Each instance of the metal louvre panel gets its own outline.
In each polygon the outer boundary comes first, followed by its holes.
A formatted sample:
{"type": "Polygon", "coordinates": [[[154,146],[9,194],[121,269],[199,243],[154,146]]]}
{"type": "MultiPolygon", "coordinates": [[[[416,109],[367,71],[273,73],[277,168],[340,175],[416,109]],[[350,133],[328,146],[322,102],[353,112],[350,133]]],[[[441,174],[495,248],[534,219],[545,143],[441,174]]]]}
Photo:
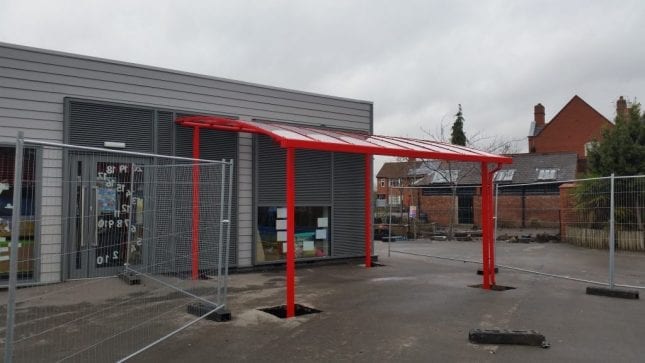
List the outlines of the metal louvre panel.
{"type": "MultiPolygon", "coordinates": [[[[295,151],[296,157],[295,163],[296,181],[296,205],[305,206],[329,205],[331,201],[331,166],[332,154],[327,152],[299,149],[295,151]]],[[[258,200],[261,205],[269,205],[282,206],[286,204],[286,151],[278,146],[273,140],[265,136],[258,136],[257,140],[258,150],[257,160],[258,200]]]]}
{"type": "MultiPolygon", "coordinates": [[[[238,133],[202,129],[200,132],[200,154],[201,158],[213,160],[229,159],[238,160],[238,133]]],[[[237,209],[238,182],[236,168],[234,164],[231,213],[231,227],[229,257],[229,265],[237,265],[237,209]]],[[[202,242],[206,236],[211,240],[217,240],[220,226],[220,221],[219,208],[216,208],[216,216],[212,214],[201,214],[208,218],[200,220],[200,229],[208,231],[209,234],[199,238],[202,242]],[[210,226],[213,223],[217,223],[215,227],[210,226]]],[[[218,166],[208,166],[208,173],[202,173],[201,178],[210,177],[218,181],[208,184],[210,188],[215,188],[208,193],[217,197],[215,201],[219,207],[220,199],[220,192],[222,176],[222,165],[218,166]]],[[[212,205],[210,206],[202,206],[201,212],[204,213],[206,208],[214,209],[212,205]]],[[[224,199],[223,203],[227,203],[227,196],[225,195],[224,199]]],[[[224,186],[228,191],[228,183],[224,186]]]]}
{"type": "MultiPolygon", "coordinates": [[[[174,221],[172,212],[174,209],[174,189],[172,185],[175,181],[175,175],[174,170],[163,167],[153,167],[148,170],[154,174],[155,181],[153,190],[151,191],[154,202],[154,211],[160,211],[154,214],[154,238],[151,244],[150,258],[151,258],[150,264],[154,270],[149,272],[171,272],[175,270],[173,255],[175,248],[175,238],[173,232],[174,221]]],[[[156,164],[160,166],[174,164],[171,160],[163,159],[159,159],[156,164]]]]}
{"type": "Polygon", "coordinates": [[[332,257],[364,256],[364,216],[363,212],[364,200],[364,186],[365,156],[361,154],[333,153],[333,193],[334,203],[332,207],[332,257]]]}
{"type": "Polygon", "coordinates": [[[173,139],[174,131],[174,117],[172,112],[157,111],[157,153],[165,155],[173,155],[173,147],[174,137],[173,139]]]}
{"type": "Polygon", "coordinates": [[[257,161],[256,165],[257,175],[258,204],[262,205],[271,205],[282,206],[286,204],[286,151],[278,146],[273,140],[266,136],[261,135],[256,137],[257,147],[257,161]]]}
{"type": "Polygon", "coordinates": [[[69,143],[85,146],[103,147],[104,141],[126,142],[126,150],[131,150],[145,152],[153,152],[153,135],[154,111],[149,109],[136,108],[105,104],[75,101],[70,101],[69,110],[69,143]]]}
{"type": "MultiPolygon", "coordinates": [[[[219,208],[213,213],[213,205],[219,205],[222,172],[220,166],[203,166],[200,173],[200,187],[203,191],[203,195],[214,195],[216,200],[210,200],[209,205],[200,206],[200,232],[200,250],[205,250],[204,240],[216,241],[219,235],[220,222],[219,208]],[[210,184],[208,180],[214,180],[210,184]]],[[[192,215],[190,211],[192,207],[192,179],[190,180],[182,180],[182,184],[175,196],[175,230],[176,240],[175,251],[178,256],[185,256],[189,254],[192,241],[192,231],[188,228],[179,226],[190,226],[192,222],[192,215]]],[[[237,160],[237,133],[200,129],[200,158],[213,160],[230,159],[237,160]]],[[[237,265],[237,174],[234,168],[231,213],[231,227],[229,257],[229,265],[237,265]]],[[[175,127],[175,155],[185,157],[192,157],[193,128],[175,127]]],[[[213,255],[219,252],[210,246],[206,254],[200,254],[200,269],[208,269],[213,268],[213,255]]],[[[228,185],[225,186],[228,191],[228,185]]]]}
{"type": "Polygon", "coordinates": [[[298,149],[295,154],[296,172],[296,203],[299,205],[326,205],[331,203],[331,153],[312,150],[298,149]]]}
{"type": "MultiPolygon", "coordinates": [[[[157,269],[157,272],[171,272],[175,270],[174,255],[176,240],[174,236],[174,221],[173,211],[176,209],[173,202],[175,199],[174,195],[175,191],[172,185],[176,178],[176,173],[174,169],[160,168],[154,168],[156,184],[152,192],[156,210],[168,212],[156,213],[155,216],[154,240],[152,244],[152,250],[150,253],[152,261],[151,265],[157,269]]],[[[173,155],[174,133],[174,116],[173,112],[157,111],[157,153],[165,155],[173,155]]],[[[156,165],[172,165],[173,161],[166,159],[157,159],[156,165]]]]}

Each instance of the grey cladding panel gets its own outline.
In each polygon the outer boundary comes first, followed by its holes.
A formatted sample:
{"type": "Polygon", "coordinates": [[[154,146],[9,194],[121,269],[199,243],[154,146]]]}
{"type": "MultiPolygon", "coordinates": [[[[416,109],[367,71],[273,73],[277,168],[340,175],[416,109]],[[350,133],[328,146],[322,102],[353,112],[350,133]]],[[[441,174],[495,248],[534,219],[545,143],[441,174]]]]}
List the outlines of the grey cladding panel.
{"type": "Polygon", "coordinates": [[[155,68],[23,47],[0,44],[0,67],[4,78],[0,84],[9,84],[6,89],[14,93],[5,108],[29,111],[55,112],[54,107],[61,104],[62,97],[92,98],[114,102],[134,103],[154,108],[174,109],[207,114],[217,113],[312,125],[326,124],[338,128],[368,131],[371,127],[372,103],[289,90],[155,68]]]}
{"type": "Polygon", "coordinates": [[[120,106],[76,101],[69,101],[69,143],[84,146],[103,147],[104,141],[126,142],[126,150],[133,150],[147,152],[153,152],[153,132],[154,114],[153,110],[120,106]]]}
{"type": "MultiPolygon", "coordinates": [[[[0,57],[10,62],[11,60],[18,61],[21,69],[27,67],[24,63],[28,63],[31,69],[36,68],[41,71],[56,74],[71,74],[64,71],[71,69],[77,70],[70,75],[86,78],[98,78],[93,72],[98,72],[109,77],[104,80],[115,82],[134,81],[139,84],[148,85],[152,83],[157,87],[163,87],[153,81],[165,81],[176,84],[189,85],[195,85],[215,89],[229,90],[240,94],[257,95],[262,95],[279,99],[291,99],[314,104],[332,105],[341,108],[350,108],[360,110],[371,110],[371,104],[367,102],[295,91],[225,79],[150,67],[82,56],[56,53],[51,51],[0,44],[0,57]]],[[[13,66],[9,62],[8,66],[16,67],[14,62],[13,66]]]]}
{"type": "Polygon", "coordinates": [[[334,153],[334,206],[332,210],[332,256],[337,257],[364,256],[364,217],[363,213],[364,203],[364,186],[365,156],[360,154],[334,153]]]}

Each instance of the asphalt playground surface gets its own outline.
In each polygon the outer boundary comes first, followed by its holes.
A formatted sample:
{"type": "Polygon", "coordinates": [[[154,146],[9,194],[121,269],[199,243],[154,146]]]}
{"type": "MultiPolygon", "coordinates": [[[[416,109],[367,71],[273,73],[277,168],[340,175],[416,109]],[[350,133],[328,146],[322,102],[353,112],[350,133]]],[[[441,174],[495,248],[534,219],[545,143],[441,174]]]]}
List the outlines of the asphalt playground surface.
{"type": "MultiPolygon", "coordinates": [[[[355,263],[297,268],[296,302],[323,312],[289,319],[280,319],[257,309],[284,304],[284,271],[234,274],[230,278],[229,305],[233,319],[224,323],[201,321],[132,359],[136,362],[215,362],[219,361],[358,362],[389,361],[404,362],[641,362],[645,360],[645,306],[643,300],[631,300],[585,295],[587,283],[500,268],[497,284],[516,288],[508,291],[488,291],[468,286],[481,283],[477,264],[429,257],[436,256],[478,261],[481,257],[481,242],[466,242],[417,240],[392,243],[375,242],[381,266],[367,269],[355,263]],[[543,334],[551,346],[547,349],[532,346],[471,344],[468,339],[469,329],[535,330],[543,334]]],[[[607,251],[591,250],[558,243],[500,244],[497,250],[498,262],[503,265],[585,280],[607,281],[607,251]]],[[[634,286],[645,286],[645,254],[621,252],[616,257],[616,282],[634,286]]]]}

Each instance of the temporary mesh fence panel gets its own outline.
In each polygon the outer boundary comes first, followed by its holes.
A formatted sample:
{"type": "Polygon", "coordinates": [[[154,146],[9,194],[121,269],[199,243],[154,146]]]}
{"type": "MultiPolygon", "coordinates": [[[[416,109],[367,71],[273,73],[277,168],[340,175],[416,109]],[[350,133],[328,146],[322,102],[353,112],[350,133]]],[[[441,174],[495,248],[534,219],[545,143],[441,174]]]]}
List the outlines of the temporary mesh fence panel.
{"type": "MultiPolygon", "coordinates": [[[[20,213],[2,219],[19,218],[18,244],[17,275],[24,288],[17,289],[9,283],[9,293],[4,295],[7,309],[15,305],[14,313],[9,316],[3,347],[15,362],[62,361],[115,361],[156,343],[199,318],[187,312],[189,305],[202,304],[207,312],[225,309],[231,212],[232,162],[195,160],[150,154],[132,153],[31,141],[25,144],[20,213]]],[[[3,251],[7,252],[11,237],[2,235],[3,251]]],[[[0,265],[5,276],[10,270],[0,265]]],[[[8,190],[16,190],[11,183],[8,190]]]]}
{"type": "Polygon", "coordinates": [[[521,185],[499,185],[497,189],[497,265],[593,284],[612,284],[644,288],[645,276],[640,272],[645,266],[642,217],[645,187],[644,176],[614,177],[614,179],[607,177],[554,182],[544,182],[521,185]],[[563,256],[567,256],[573,263],[561,263],[563,256]],[[614,242],[615,252],[612,257],[610,241],[614,242]],[[522,247],[523,253],[519,255],[513,251],[522,247]],[[614,239],[610,238],[612,229],[614,239]]]}
{"type": "MultiPolygon", "coordinates": [[[[645,208],[645,175],[613,177],[609,177],[529,183],[525,184],[495,183],[495,263],[502,271],[496,283],[503,283],[504,269],[556,278],[566,279],[586,284],[645,289],[645,283],[645,208]],[[610,250],[610,241],[614,241],[615,253],[610,250]]],[[[375,210],[375,238],[397,242],[387,246],[395,253],[413,253],[436,258],[481,264],[481,191],[466,186],[404,187],[391,186],[390,197],[381,202],[377,200],[375,210]],[[434,240],[431,244],[410,242],[398,243],[405,238],[426,238],[434,240]],[[462,223],[462,218],[472,211],[473,224],[462,223]],[[454,234],[450,237],[451,223],[454,234]],[[464,203],[468,195],[472,200],[464,203]]]]}

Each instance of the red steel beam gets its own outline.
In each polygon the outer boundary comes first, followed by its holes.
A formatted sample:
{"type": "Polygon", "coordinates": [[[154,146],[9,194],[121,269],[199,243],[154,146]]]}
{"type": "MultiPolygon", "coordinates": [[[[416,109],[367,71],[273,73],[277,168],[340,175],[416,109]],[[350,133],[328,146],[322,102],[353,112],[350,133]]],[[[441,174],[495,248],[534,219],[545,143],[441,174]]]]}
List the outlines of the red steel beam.
{"type": "Polygon", "coordinates": [[[502,164],[498,163],[494,169],[489,171],[488,176],[490,181],[489,188],[489,196],[486,197],[490,201],[489,204],[490,215],[489,222],[490,236],[489,253],[490,267],[489,265],[490,277],[491,285],[496,285],[495,262],[495,243],[496,243],[494,231],[495,226],[494,221],[495,214],[494,201],[494,185],[493,181],[495,173],[502,168],[502,164]]]}
{"type": "Polygon", "coordinates": [[[466,154],[442,152],[437,151],[413,150],[397,148],[388,148],[376,146],[365,146],[349,144],[339,144],[319,141],[291,140],[284,140],[279,142],[282,148],[287,148],[306,149],[327,151],[379,155],[387,156],[404,157],[461,161],[486,162],[498,162],[511,163],[513,159],[504,157],[486,156],[475,154],[466,154]]]}
{"type": "Polygon", "coordinates": [[[482,186],[481,190],[482,210],[482,219],[481,223],[482,227],[482,257],[483,283],[482,285],[484,289],[490,289],[490,264],[489,257],[490,249],[489,247],[491,230],[488,222],[490,218],[490,202],[488,199],[490,184],[490,180],[488,168],[488,164],[485,162],[481,162],[481,180],[482,186]]]}
{"type": "Polygon", "coordinates": [[[364,177],[365,191],[365,199],[364,203],[365,215],[365,265],[367,269],[371,267],[372,226],[371,195],[371,190],[372,172],[371,168],[372,164],[372,155],[368,154],[365,154],[365,173],[364,177]]]}
{"type": "MultiPolygon", "coordinates": [[[[192,244],[191,248],[192,256],[192,280],[198,280],[199,256],[199,222],[200,218],[199,207],[199,185],[200,173],[199,166],[197,161],[193,161],[192,174],[192,244]]],[[[200,159],[200,127],[193,127],[193,151],[192,155],[194,159],[200,159]]]]}
{"type": "Polygon", "coordinates": [[[287,289],[286,290],[286,302],[287,318],[295,317],[295,243],[294,239],[295,235],[295,149],[288,147],[286,158],[286,174],[287,224],[287,253],[286,276],[287,289]]]}

